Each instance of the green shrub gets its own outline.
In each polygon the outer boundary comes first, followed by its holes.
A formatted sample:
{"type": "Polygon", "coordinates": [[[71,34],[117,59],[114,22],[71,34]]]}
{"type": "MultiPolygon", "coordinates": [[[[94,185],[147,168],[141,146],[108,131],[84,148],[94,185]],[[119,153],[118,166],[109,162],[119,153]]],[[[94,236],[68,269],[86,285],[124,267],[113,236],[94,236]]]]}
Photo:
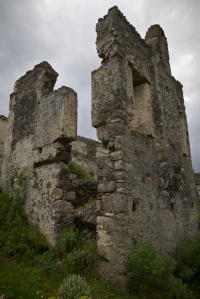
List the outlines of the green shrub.
{"type": "Polygon", "coordinates": [[[87,202],[86,204],[90,204],[96,202],[97,200],[97,198],[91,197],[90,197],[87,202]]]}
{"type": "Polygon", "coordinates": [[[61,258],[67,257],[66,256],[66,255],[77,248],[78,248],[82,245],[83,241],[82,237],[75,231],[71,228],[67,228],[61,233],[58,239],[58,241],[56,245],[53,250],[55,256],[61,258]]]}
{"type": "Polygon", "coordinates": [[[198,225],[200,229],[200,210],[198,210],[198,225]]]}
{"type": "Polygon", "coordinates": [[[0,192],[0,251],[3,256],[15,256],[15,259],[21,260],[22,259],[30,259],[34,256],[48,249],[46,241],[43,235],[35,228],[28,225],[28,221],[22,205],[22,202],[16,198],[11,199],[6,195],[0,192]]]}
{"type": "Polygon", "coordinates": [[[98,252],[95,244],[89,243],[85,243],[84,246],[77,249],[69,253],[64,261],[66,266],[68,270],[68,272],[78,274],[83,274],[87,275],[92,269],[94,269],[97,263],[101,258],[100,254],[98,252]]]}
{"type": "Polygon", "coordinates": [[[179,299],[188,298],[192,298],[190,293],[178,278],[175,278],[174,271],[176,263],[174,259],[168,256],[166,257],[158,257],[157,249],[149,242],[141,242],[136,245],[134,251],[129,253],[126,265],[126,275],[128,288],[131,294],[141,296],[141,298],[181,298],[179,299]]]}
{"type": "Polygon", "coordinates": [[[86,171],[83,167],[72,161],[69,164],[69,168],[71,172],[72,173],[77,175],[77,178],[82,179],[88,181],[95,181],[95,180],[94,176],[86,171]]]}
{"type": "Polygon", "coordinates": [[[13,168],[12,171],[11,183],[12,187],[11,190],[12,198],[22,202],[23,204],[25,199],[27,186],[27,177],[30,171],[28,167],[25,167],[21,169],[15,168],[13,168]]]}
{"type": "Polygon", "coordinates": [[[60,299],[80,299],[81,296],[87,296],[91,299],[92,299],[90,288],[86,282],[81,276],[77,275],[70,275],[65,279],[64,279],[63,283],[60,287],[59,293],[60,299]]]}
{"type": "Polygon", "coordinates": [[[175,259],[177,264],[176,266],[176,270],[175,272],[177,277],[181,279],[186,283],[193,289],[194,289],[198,292],[200,292],[200,237],[189,237],[185,239],[184,239],[182,243],[177,247],[175,252],[173,256],[175,259]]]}
{"type": "Polygon", "coordinates": [[[97,250],[96,243],[89,243],[84,240],[82,235],[78,233],[71,228],[66,228],[61,234],[55,247],[51,249],[51,251],[43,258],[39,260],[40,264],[42,263],[47,266],[46,269],[51,271],[48,265],[51,260],[51,263],[59,259],[62,263],[62,267],[66,268],[67,273],[80,274],[84,274],[93,269],[96,264],[101,258],[101,257],[97,250]]]}

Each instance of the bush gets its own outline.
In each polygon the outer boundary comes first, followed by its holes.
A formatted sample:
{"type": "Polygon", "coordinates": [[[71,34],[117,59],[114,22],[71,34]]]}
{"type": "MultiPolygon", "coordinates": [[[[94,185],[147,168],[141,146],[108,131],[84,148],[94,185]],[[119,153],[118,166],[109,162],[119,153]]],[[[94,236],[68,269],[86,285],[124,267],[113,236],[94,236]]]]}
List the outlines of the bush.
{"type": "Polygon", "coordinates": [[[61,258],[63,258],[69,253],[75,249],[80,247],[83,241],[81,236],[75,231],[71,228],[67,228],[61,233],[58,239],[58,241],[56,245],[53,250],[55,256],[61,258]]]}
{"type": "Polygon", "coordinates": [[[77,275],[69,275],[63,282],[63,283],[60,287],[59,293],[60,297],[60,299],[80,299],[81,296],[86,296],[92,299],[90,288],[86,282],[81,276],[77,275]]]}
{"type": "Polygon", "coordinates": [[[84,274],[86,275],[94,268],[97,263],[101,258],[100,254],[97,251],[97,247],[93,244],[84,244],[84,246],[77,249],[68,254],[65,260],[65,264],[68,270],[68,272],[78,274],[84,274]]]}
{"type": "Polygon", "coordinates": [[[59,259],[63,269],[68,273],[75,274],[86,274],[95,267],[96,263],[101,259],[101,257],[97,250],[96,243],[89,243],[84,240],[82,235],[78,233],[71,228],[67,228],[61,234],[55,247],[51,249],[48,253],[38,260],[39,263],[44,265],[47,271],[52,271],[52,268],[48,266],[53,264],[53,260],[55,265],[59,259]]]}
{"type": "Polygon", "coordinates": [[[12,198],[22,202],[23,204],[25,199],[27,186],[27,178],[30,171],[28,167],[23,167],[22,169],[14,168],[12,170],[11,183],[12,187],[11,190],[12,198]]]}
{"type": "Polygon", "coordinates": [[[198,210],[198,225],[200,229],[200,210],[198,210]]]}
{"type": "Polygon", "coordinates": [[[71,172],[72,173],[77,175],[77,178],[82,179],[88,181],[95,181],[95,180],[94,176],[86,171],[83,167],[72,161],[69,164],[69,168],[71,172]]]}
{"type": "Polygon", "coordinates": [[[175,259],[177,264],[176,266],[176,270],[175,272],[177,277],[181,279],[186,283],[193,289],[197,291],[199,294],[200,290],[200,237],[189,237],[185,239],[184,239],[182,243],[177,247],[175,252],[173,256],[175,259]]]}
{"type": "Polygon", "coordinates": [[[9,256],[14,255],[17,260],[25,259],[30,259],[34,256],[48,249],[46,241],[43,235],[34,227],[28,226],[28,222],[27,217],[23,209],[22,202],[19,200],[10,198],[6,195],[0,192],[0,251],[3,256],[9,256]]]}
{"type": "Polygon", "coordinates": [[[134,251],[129,253],[126,265],[126,275],[128,288],[131,294],[137,295],[143,298],[185,298],[192,299],[191,294],[182,283],[179,279],[174,276],[174,271],[176,263],[174,259],[168,256],[166,257],[158,257],[157,249],[149,242],[141,242],[136,245],[134,251]]]}

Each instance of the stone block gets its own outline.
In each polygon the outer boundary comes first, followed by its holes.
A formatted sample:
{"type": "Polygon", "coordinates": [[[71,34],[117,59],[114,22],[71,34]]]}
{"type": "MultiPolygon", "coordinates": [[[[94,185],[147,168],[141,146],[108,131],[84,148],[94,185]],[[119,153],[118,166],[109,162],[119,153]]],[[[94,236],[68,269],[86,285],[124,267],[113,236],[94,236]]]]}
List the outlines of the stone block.
{"type": "Polygon", "coordinates": [[[97,217],[96,215],[98,210],[98,206],[96,202],[94,202],[90,204],[87,204],[75,210],[75,214],[74,215],[75,221],[83,224],[86,226],[91,228],[94,229],[96,228],[96,223],[97,223],[96,219],[97,217]]]}
{"type": "Polygon", "coordinates": [[[115,161],[116,160],[121,160],[124,156],[124,152],[119,150],[117,151],[115,151],[110,154],[111,159],[115,161]]]}
{"type": "Polygon", "coordinates": [[[87,156],[87,144],[85,142],[77,140],[76,140],[72,142],[71,141],[72,149],[71,148],[72,153],[78,154],[76,153],[78,153],[84,156],[87,156]]]}
{"type": "Polygon", "coordinates": [[[125,170],[125,163],[121,160],[119,160],[115,162],[114,166],[114,170],[121,171],[125,170]]]}
{"type": "Polygon", "coordinates": [[[59,89],[53,92],[46,97],[41,99],[38,105],[38,112],[35,119],[35,131],[34,135],[35,139],[35,146],[40,148],[40,147],[51,144],[57,141],[65,141],[69,142],[75,139],[77,134],[77,94],[71,89],[63,86],[59,89]]]}
{"type": "Polygon", "coordinates": [[[116,183],[113,181],[106,181],[104,182],[99,182],[97,186],[97,192],[100,193],[114,192],[116,188],[116,183]]]}
{"type": "Polygon", "coordinates": [[[37,166],[41,165],[42,164],[56,162],[61,161],[65,161],[65,163],[69,163],[71,156],[70,145],[68,144],[63,144],[59,142],[58,142],[53,143],[53,144],[38,148],[34,148],[34,165],[37,166]]]}
{"type": "Polygon", "coordinates": [[[97,149],[96,158],[107,157],[109,154],[109,150],[106,149],[102,147],[97,147],[97,149]]]}
{"type": "Polygon", "coordinates": [[[67,192],[66,196],[66,200],[68,201],[72,201],[73,202],[74,201],[76,196],[76,192],[72,191],[68,191],[70,192],[67,192]]]}
{"type": "Polygon", "coordinates": [[[126,173],[124,171],[118,170],[120,171],[116,170],[112,172],[112,176],[114,180],[124,180],[125,176],[126,176],[126,173]]]}
{"type": "Polygon", "coordinates": [[[64,198],[63,197],[63,190],[58,188],[54,189],[52,193],[52,197],[57,200],[60,199],[64,198]]]}
{"type": "Polygon", "coordinates": [[[128,210],[127,196],[124,194],[118,193],[114,193],[109,195],[104,195],[101,200],[101,210],[106,212],[107,213],[126,213],[128,210]]]}
{"type": "Polygon", "coordinates": [[[56,224],[64,224],[73,223],[73,207],[71,203],[63,200],[56,200],[53,205],[54,210],[54,212],[55,210],[53,219],[56,220],[56,224]]]}

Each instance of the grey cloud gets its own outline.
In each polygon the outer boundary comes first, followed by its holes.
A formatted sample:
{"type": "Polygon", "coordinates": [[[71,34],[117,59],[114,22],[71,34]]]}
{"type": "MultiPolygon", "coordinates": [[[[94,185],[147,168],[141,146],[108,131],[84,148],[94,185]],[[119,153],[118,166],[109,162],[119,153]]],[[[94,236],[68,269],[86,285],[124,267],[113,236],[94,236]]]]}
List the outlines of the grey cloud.
{"type": "Polygon", "coordinates": [[[96,52],[95,41],[96,36],[95,27],[99,18],[105,15],[111,6],[117,5],[143,38],[149,26],[156,23],[160,24],[164,30],[168,40],[172,74],[183,84],[188,118],[193,166],[195,170],[200,172],[200,165],[199,134],[200,120],[199,116],[200,108],[199,96],[200,92],[199,72],[200,62],[199,56],[200,44],[198,29],[200,20],[198,14],[200,6],[199,0],[190,1],[186,0],[179,1],[173,0],[139,0],[103,0],[99,1],[89,0],[42,0],[38,1],[34,0],[0,0],[0,36],[1,40],[0,51],[0,114],[8,115],[9,94],[13,91],[14,82],[41,61],[47,60],[59,74],[58,80],[55,88],[65,85],[71,87],[78,93],[79,107],[78,115],[79,119],[78,134],[95,138],[96,134],[91,125],[91,71],[101,66],[96,52]]]}

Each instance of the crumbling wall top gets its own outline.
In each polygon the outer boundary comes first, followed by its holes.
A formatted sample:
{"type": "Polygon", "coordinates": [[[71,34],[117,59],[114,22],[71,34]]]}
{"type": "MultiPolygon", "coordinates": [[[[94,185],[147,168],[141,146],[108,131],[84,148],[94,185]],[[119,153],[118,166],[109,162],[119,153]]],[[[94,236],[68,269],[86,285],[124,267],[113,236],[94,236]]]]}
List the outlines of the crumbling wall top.
{"type": "Polygon", "coordinates": [[[4,142],[5,134],[5,132],[8,118],[3,115],[0,115],[0,143],[3,143],[4,142]]]}
{"type": "Polygon", "coordinates": [[[140,34],[136,30],[127,20],[125,16],[120,11],[116,5],[109,10],[107,15],[103,18],[99,19],[96,27],[97,35],[96,46],[97,44],[97,50],[99,57],[103,59],[103,63],[116,55],[127,59],[128,62],[134,65],[134,67],[144,74],[149,80],[148,72],[149,72],[148,68],[149,64],[162,63],[168,74],[171,75],[171,72],[169,62],[168,46],[166,37],[162,28],[158,25],[152,25],[148,30],[146,34],[145,40],[141,38],[140,34]]]}
{"type": "Polygon", "coordinates": [[[164,65],[164,67],[168,74],[171,75],[171,71],[169,61],[168,45],[167,40],[165,36],[165,34],[162,28],[157,24],[150,26],[146,34],[145,39],[146,43],[151,46],[152,51],[153,55],[157,55],[157,59],[158,63],[160,60],[164,65]]]}
{"type": "Polygon", "coordinates": [[[67,141],[71,141],[75,139],[77,130],[77,94],[70,88],[64,86],[57,90],[53,91],[58,75],[58,74],[51,66],[48,62],[45,61],[35,66],[33,70],[27,72],[26,74],[16,81],[13,94],[11,93],[10,110],[14,112],[13,129],[13,135],[12,146],[14,146],[19,140],[29,136],[31,134],[34,136],[35,146],[40,147],[46,145],[51,144],[57,140],[63,139],[67,139],[67,141]]]}
{"type": "Polygon", "coordinates": [[[117,42],[123,46],[125,41],[124,41],[122,37],[127,38],[130,33],[134,34],[140,41],[143,45],[144,47],[148,48],[148,46],[133,26],[128,22],[126,18],[121,12],[118,8],[119,7],[115,6],[110,9],[109,8],[108,14],[103,17],[105,18],[100,18],[96,26],[97,36],[97,40],[96,42],[97,46],[97,50],[100,58],[106,59],[107,58],[106,53],[102,53],[103,48],[100,47],[102,35],[106,34],[106,33],[111,37],[110,41],[108,40],[107,40],[110,47],[113,43],[117,43],[117,42]]]}
{"type": "MultiPolygon", "coordinates": [[[[132,25],[118,8],[117,6],[114,6],[108,10],[108,14],[103,17],[104,18],[99,18],[96,27],[96,29],[97,33],[100,29],[100,26],[104,26],[103,23],[109,21],[108,19],[111,18],[116,18],[116,20],[117,22],[117,19],[123,21],[132,32],[134,34],[140,39],[143,44],[144,47],[148,47],[148,46],[145,42],[145,40],[141,38],[140,34],[136,31],[136,28],[132,25]]],[[[114,26],[117,25],[117,24],[113,22],[113,24],[114,26]]],[[[101,58],[103,57],[98,56],[101,58]]],[[[113,30],[114,28],[113,26],[113,30]]]]}
{"type": "Polygon", "coordinates": [[[27,71],[25,75],[19,78],[16,82],[14,88],[14,93],[18,92],[23,91],[23,94],[29,94],[32,92],[36,93],[38,97],[44,96],[49,93],[53,91],[58,75],[58,74],[51,66],[48,62],[44,61],[34,66],[34,70],[27,71]]]}
{"type": "Polygon", "coordinates": [[[0,119],[3,121],[7,121],[7,117],[3,116],[5,115],[0,115],[0,119]]]}

